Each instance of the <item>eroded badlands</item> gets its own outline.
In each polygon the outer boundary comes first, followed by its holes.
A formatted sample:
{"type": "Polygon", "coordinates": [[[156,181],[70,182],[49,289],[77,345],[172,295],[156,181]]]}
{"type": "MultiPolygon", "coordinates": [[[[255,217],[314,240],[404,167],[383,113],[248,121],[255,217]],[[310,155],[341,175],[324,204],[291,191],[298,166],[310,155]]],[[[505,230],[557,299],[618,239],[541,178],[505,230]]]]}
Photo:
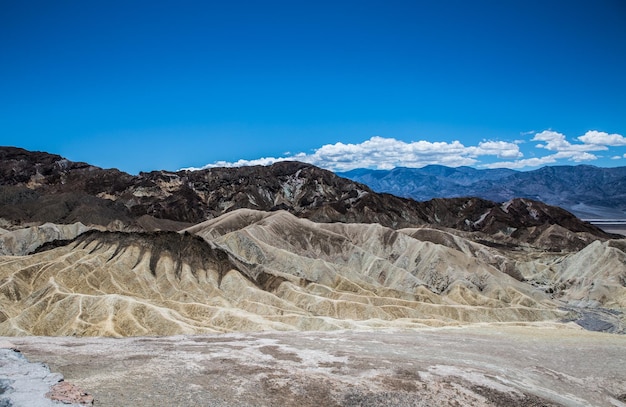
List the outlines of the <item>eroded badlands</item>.
{"type": "Polygon", "coordinates": [[[582,316],[575,311],[584,307],[614,309],[611,332],[624,331],[622,311],[626,303],[626,267],[623,241],[596,241],[577,253],[547,253],[529,248],[512,250],[498,249],[471,241],[448,231],[425,228],[396,231],[376,224],[325,224],[297,218],[286,212],[238,210],[180,232],[131,233],[91,231],[72,239],[42,246],[36,254],[0,257],[0,335],[105,336],[169,335],[218,332],[272,330],[320,330],[397,327],[408,328],[490,322],[570,321],[582,316]]]}

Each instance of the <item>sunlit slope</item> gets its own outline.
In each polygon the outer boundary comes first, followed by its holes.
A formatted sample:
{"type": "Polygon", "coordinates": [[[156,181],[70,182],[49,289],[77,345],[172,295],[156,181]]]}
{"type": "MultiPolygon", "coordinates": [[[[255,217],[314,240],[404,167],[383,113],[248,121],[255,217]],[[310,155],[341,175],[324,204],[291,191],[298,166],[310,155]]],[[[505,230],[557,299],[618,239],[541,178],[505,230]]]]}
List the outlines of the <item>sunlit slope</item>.
{"type": "Polygon", "coordinates": [[[197,225],[182,232],[131,233],[88,231],[72,241],[43,247],[38,254],[0,257],[0,335],[90,335],[123,336],[258,330],[320,330],[358,328],[438,326],[478,322],[520,322],[550,320],[557,321],[567,317],[561,305],[624,308],[626,272],[624,241],[597,242],[578,252],[558,254],[492,248],[447,231],[428,228],[395,230],[375,224],[316,223],[284,212],[266,212],[241,209],[197,225]]]}
{"type": "Polygon", "coordinates": [[[417,239],[378,225],[319,224],[296,218],[286,212],[266,213],[244,210],[231,213],[181,234],[167,232],[144,234],[135,233],[87,232],[68,245],[27,256],[0,257],[0,335],[98,335],[121,336],[271,329],[288,330],[333,329],[362,327],[409,327],[485,321],[532,321],[558,318],[562,314],[544,293],[517,281],[484,262],[457,250],[417,239]],[[208,242],[188,232],[210,237],[208,242]]]}

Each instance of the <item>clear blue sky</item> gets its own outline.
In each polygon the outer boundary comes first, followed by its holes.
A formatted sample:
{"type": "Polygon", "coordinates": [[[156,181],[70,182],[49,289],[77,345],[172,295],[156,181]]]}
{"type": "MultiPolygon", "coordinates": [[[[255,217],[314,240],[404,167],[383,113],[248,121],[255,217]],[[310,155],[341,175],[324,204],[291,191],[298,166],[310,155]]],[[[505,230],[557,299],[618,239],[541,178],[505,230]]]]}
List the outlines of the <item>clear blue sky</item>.
{"type": "Polygon", "coordinates": [[[0,1],[0,144],[58,153],[73,160],[132,172],[177,168],[266,157],[299,157],[329,168],[346,169],[352,166],[384,167],[438,162],[451,165],[498,166],[507,161],[520,168],[541,164],[582,162],[602,166],[626,165],[626,3],[622,1],[307,1],[173,1],[0,1]],[[419,157],[405,160],[401,151],[414,148],[419,157]],[[383,164],[376,162],[378,149],[387,160],[383,164]]]}

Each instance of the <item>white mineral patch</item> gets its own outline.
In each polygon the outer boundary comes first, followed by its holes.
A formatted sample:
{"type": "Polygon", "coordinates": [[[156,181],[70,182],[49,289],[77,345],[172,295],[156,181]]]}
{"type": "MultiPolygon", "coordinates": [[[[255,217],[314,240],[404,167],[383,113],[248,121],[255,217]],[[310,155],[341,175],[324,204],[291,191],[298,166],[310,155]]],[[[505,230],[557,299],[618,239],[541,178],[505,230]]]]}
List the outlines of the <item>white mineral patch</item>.
{"type": "Polygon", "coordinates": [[[4,389],[0,393],[0,405],[32,407],[48,407],[57,406],[59,405],[44,396],[50,389],[50,387],[62,380],[63,376],[57,373],[51,373],[49,368],[45,365],[40,363],[31,363],[20,353],[10,349],[0,349],[0,389],[4,389]]]}

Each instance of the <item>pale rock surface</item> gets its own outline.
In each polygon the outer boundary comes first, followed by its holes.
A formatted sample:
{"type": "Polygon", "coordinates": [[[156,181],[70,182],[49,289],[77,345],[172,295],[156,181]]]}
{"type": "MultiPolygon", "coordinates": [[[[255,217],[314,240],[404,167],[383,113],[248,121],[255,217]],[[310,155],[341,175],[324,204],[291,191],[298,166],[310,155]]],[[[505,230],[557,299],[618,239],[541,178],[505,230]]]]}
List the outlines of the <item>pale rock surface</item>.
{"type": "Polygon", "coordinates": [[[626,308],[626,252],[626,241],[620,241],[594,242],[579,252],[566,257],[561,263],[556,265],[557,275],[554,281],[556,289],[567,302],[574,305],[588,307],[600,306],[614,308],[626,308]]]}
{"type": "Polygon", "coordinates": [[[553,293],[554,297],[569,305],[580,307],[604,307],[618,310],[626,308],[626,240],[612,240],[604,242],[595,241],[580,251],[562,256],[538,256],[534,259],[529,259],[519,262],[516,266],[525,279],[553,293]]]}
{"type": "Polygon", "coordinates": [[[449,230],[421,229],[395,230],[375,224],[318,223],[296,217],[284,211],[268,212],[240,209],[180,232],[134,233],[88,231],[69,244],[26,256],[0,256],[0,335],[34,335],[127,336],[188,334],[237,331],[366,329],[391,327],[412,328],[485,322],[531,322],[588,319],[584,326],[615,332],[624,331],[624,241],[597,242],[576,253],[549,253],[528,248],[500,248],[468,240],[467,232],[456,235],[449,230]],[[614,308],[608,312],[578,312],[575,307],[598,306],[614,308]],[[593,320],[606,316],[609,320],[596,324],[593,320]],[[562,289],[558,284],[575,281],[562,289]]]}
{"type": "Polygon", "coordinates": [[[29,227],[0,233],[0,255],[6,255],[21,256],[31,253],[44,244],[56,240],[70,240],[83,233],[91,229],[79,222],[74,224],[64,225],[46,223],[40,226],[29,227]]]}

